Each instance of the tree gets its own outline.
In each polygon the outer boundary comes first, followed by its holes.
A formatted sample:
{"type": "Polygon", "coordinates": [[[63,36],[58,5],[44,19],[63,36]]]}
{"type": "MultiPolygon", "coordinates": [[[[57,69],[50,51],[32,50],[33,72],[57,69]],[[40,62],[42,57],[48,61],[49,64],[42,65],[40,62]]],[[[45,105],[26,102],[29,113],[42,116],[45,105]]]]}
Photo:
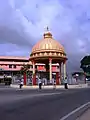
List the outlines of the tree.
{"type": "Polygon", "coordinates": [[[89,73],[90,73],[90,54],[89,56],[85,56],[80,62],[81,62],[80,68],[82,68],[84,72],[89,73]]]}
{"type": "Polygon", "coordinates": [[[21,66],[20,74],[23,75],[24,79],[24,85],[28,84],[27,83],[27,78],[29,74],[30,76],[30,65],[28,64],[23,64],[22,68],[21,66]]]}
{"type": "Polygon", "coordinates": [[[22,65],[20,72],[22,76],[24,73],[30,74],[29,73],[30,69],[29,71],[30,67],[30,65],[28,64],[23,64],[23,67],[22,65]]]}

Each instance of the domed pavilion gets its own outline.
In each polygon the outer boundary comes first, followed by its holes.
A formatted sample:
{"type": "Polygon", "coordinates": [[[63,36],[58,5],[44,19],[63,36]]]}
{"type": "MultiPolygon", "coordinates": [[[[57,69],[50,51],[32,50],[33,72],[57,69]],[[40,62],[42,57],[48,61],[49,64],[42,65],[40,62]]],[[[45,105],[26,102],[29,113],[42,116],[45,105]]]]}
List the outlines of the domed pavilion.
{"type": "MultiPolygon", "coordinates": [[[[42,40],[41,40],[35,45],[34,46],[32,49],[32,51],[30,55],[30,61],[32,61],[33,67],[33,85],[36,85],[35,70],[35,64],[38,63],[43,63],[47,66],[50,66],[45,69],[49,68],[48,69],[49,75],[49,79],[51,83],[52,81],[52,64],[54,64],[59,63],[60,73],[60,77],[61,75],[61,65],[63,62],[63,75],[65,79],[66,75],[66,61],[67,59],[66,54],[64,48],[59,42],[54,39],[51,33],[48,29],[48,28],[47,26],[47,31],[44,33],[43,38],[42,40]]],[[[58,79],[56,79],[56,84],[60,85],[58,84],[60,84],[60,80],[58,79]]]]}

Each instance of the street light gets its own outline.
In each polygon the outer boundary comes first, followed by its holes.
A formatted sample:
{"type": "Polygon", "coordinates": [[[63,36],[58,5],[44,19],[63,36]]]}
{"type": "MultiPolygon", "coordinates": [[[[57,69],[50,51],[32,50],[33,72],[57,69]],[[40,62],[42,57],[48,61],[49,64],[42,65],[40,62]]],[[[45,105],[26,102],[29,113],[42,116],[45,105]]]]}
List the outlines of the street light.
{"type": "Polygon", "coordinates": [[[76,81],[77,83],[77,79],[79,75],[78,74],[74,75],[76,76],[76,81]]]}

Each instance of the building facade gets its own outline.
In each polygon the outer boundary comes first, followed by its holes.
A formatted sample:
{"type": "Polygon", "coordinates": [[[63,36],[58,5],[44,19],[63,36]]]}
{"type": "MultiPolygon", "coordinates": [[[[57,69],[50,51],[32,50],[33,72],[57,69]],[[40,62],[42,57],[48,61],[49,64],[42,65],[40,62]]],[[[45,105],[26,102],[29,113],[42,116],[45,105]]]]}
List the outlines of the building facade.
{"type": "MultiPolygon", "coordinates": [[[[0,75],[5,75],[3,74],[10,75],[15,75],[20,71],[22,66],[25,64],[29,64],[30,66],[30,71],[33,72],[33,65],[31,61],[30,62],[28,57],[20,57],[6,56],[0,56],[0,75]]],[[[45,65],[43,64],[38,63],[40,64],[35,64],[36,67],[37,65],[37,71],[45,71],[45,65]]],[[[52,71],[55,72],[59,72],[59,65],[57,64],[53,64],[52,67],[52,71]]]]}

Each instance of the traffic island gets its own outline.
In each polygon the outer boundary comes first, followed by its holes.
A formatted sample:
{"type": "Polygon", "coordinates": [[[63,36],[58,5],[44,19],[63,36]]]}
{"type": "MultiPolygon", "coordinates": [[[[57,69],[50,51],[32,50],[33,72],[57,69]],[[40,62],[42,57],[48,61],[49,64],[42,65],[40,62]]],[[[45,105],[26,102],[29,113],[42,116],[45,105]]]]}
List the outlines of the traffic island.
{"type": "Polygon", "coordinates": [[[83,114],[79,116],[76,120],[90,120],[90,108],[88,108],[83,114]]]}
{"type": "MultiPolygon", "coordinates": [[[[71,89],[83,88],[87,88],[89,86],[86,84],[81,84],[83,85],[80,84],[78,85],[68,85],[68,88],[71,89]]],[[[29,86],[25,85],[21,88],[26,89],[38,89],[39,88],[38,85],[29,86]]],[[[41,89],[53,89],[54,86],[52,85],[46,85],[41,87],[43,88],[41,89]]],[[[56,85],[56,89],[64,89],[64,85],[56,85]]],[[[19,88],[19,85],[11,84],[10,86],[14,88],[19,88]]]]}
{"type": "Polygon", "coordinates": [[[89,102],[85,104],[84,104],[76,109],[72,111],[60,119],[61,120],[90,120],[90,102],[89,102]]]}

